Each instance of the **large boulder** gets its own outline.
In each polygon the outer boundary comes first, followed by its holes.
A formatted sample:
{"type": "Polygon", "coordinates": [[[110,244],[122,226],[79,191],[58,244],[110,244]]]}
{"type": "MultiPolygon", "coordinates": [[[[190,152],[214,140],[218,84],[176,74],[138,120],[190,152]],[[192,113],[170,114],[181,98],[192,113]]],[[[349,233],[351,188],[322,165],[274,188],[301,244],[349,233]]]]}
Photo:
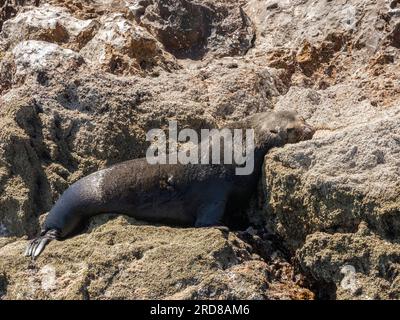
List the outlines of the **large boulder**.
{"type": "Polygon", "coordinates": [[[397,276],[399,229],[400,83],[398,79],[400,5],[398,1],[313,1],[234,0],[222,1],[194,0],[0,1],[0,172],[0,295],[6,298],[167,298],[308,298],[310,292],[299,287],[307,285],[321,298],[353,299],[366,298],[398,298],[397,276]],[[35,265],[20,256],[26,244],[24,236],[33,237],[37,232],[43,215],[71,183],[92,172],[121,161],[144,156],[147,146],[144,133],[153,128],[166,128],[169,120],[178,120],[180,126],[196,129],[222,127],[231,121],[269,109],[295,110],[318,129],[313,140],[273,150],[266,156],[259,200],[253,199],[250,219],[260,230],[243,233],[144,226],[123,217],[107,222],[95,221],[86,233],[66,241],[52,243],[35,265]],[[154,282],[154,271],[162,265],[162,281],[154,282]],[[180,249],[179,256],[171,250],[172,246],[180,249]],[[194,252],[201,254],[198,261],[192,256],[194,252]],[[131,270],[141,272],[136,278],[131,270]]]}
{"type": "Polygon", "coordinates": [[[15,16],[18,12],[20,10],[25,6],[35,5],[39,5],[40,0],[0,0],[0,32],[2,29],[2,27],[5,21],[15,16]]]}
{"type": "Polygon", "coordinates": [[[292,281],[290,265],[277,255],[267,263],[258,255],[252,252],[251,247],[235,235],[224,230],[210,228],[202,229],[185,229],[139,225],[132,219],[120,217],[105,223],[103,218],[99,216],[86,233],[62,242],[52,242],[36,263],[22,256],[27,242],[22,240],[12,242],[0,237],[0,298],[7,299],[283,299],[305,299],[314,297],[311,292],[300,287],[292,281]]]}
{"type": "Polygon", "coordinates": [[[185,57],[199,59],[208,52],[212,52],[214,56],[222,56],[243,55],[252,47],[255,34],[254,27],[244,11],[240,7],[244,2],[230,1],[201,1],[201,2],[185,0],[154,0],[148,1],[139,0],[133,10],[136,19],[158,38],[163,44],[168,51],[180,57],[185,57]]]}
{"type": "MultiPolygon", "coordinates": [[[[264,177],[265,215],[268,228],[295,257],[320,297],[343,299],[375,298],[392,299],[397,297],[397,287],[388,285],[394,278],[377,271],[382,268],[376,260],[357,262],[351,267],[345,266],[352,256],[357,260],[357,250],[365,245],[368,249],[365,254],[378,255],[383,244],[391,253],[399,249],[395,245],[400,237],[399,220],[400,206],[399,145],[399,84],[396,78],[400,54],[396,46],[398,18],[398,2],[382,1],[367,3],[363,1],[327,2],[304,1],[297,3],[270,1],[250,1],[245,9],[256,24],[260,26],[253,56],[264,55],[269,65],[284,71],[287,75],[281,80],[291,88],[274,104],[277,110],[296,110],[318,129],[313,140],[275,150],[266,156],[264,177]],[[361,288],[354,291],[343,289],[342,283],[346,283],[349,271],[357,273],[361,288]],[[362,233],[355,233],[360,226],[366,225],[377,240],[372,242],[371,237],[362,233]],[[260,24],[267,18],[271,24],[260,24]],[[352,243],[357,240],[360,247],[352,243]]],[[[391,254],[384,258],[388,265],[396,264],[397,256],[391,254]]]]}
{"type": "Polygon", "coordinates": [[[26,40],[40,40],[60,44],[64,44],[69,43],[70,47],[78,50],[82,47],[92,38],[98,27],[98,22],[92,19],[84,20],[78,19],[72,16],[66,9],[59,7],[55,7],[48,5],[43,5],[39,7],[26,7],[13,18],[5,22],[0,34],[0,39],[3,50],[11,49],[19,42],[26,40]]]}
{"type": "Polygon", "coordinates": [[[108,16],[102,17],[100,21],[101,26],[95,35],[83,48],[81,52],[85,59],[96,67],[100,67],[106,71],[116,74],[133,74],[142,71],[147,71],[156,72],[156,68],[171,71],[171,70],[180,68],[174,57],[164,51],[162,45],[144,28],[124,18],[122,14],[115,13],[108,16]]]}
{"type": "Polygon", "coordinates": [[[367,300],[378,299],[393,299],[398,300],[400,296],[400,280],[399,276],[400,266],[400,246],[385,240],[371,232],[366,225],[361,223],[356,233],[342,233],[330,234],[317,232],[307,237],[305,244],[297,254],[300,268],[319,284],[319,292],[322,297],[334,299],[363,299],[367,300]]]}
{"type": "Polygon", "coordinates": [[[276,150],[268,155],[265,162],[265,186],[267,197],[267,210],[270,227],[287,241],[291,248],[296,249],[303,243],[306,236],[316,231],[349,232],[355,229],[361,221],[366,221],[374,231],[386,238],[398,239],[400,235],[400,226],[398,218],[400,203],[400,174],[399,170],[400,146],[400,109],[393,109],[377,117],[374,121],[335,131],[325,137],[276,150]]]}

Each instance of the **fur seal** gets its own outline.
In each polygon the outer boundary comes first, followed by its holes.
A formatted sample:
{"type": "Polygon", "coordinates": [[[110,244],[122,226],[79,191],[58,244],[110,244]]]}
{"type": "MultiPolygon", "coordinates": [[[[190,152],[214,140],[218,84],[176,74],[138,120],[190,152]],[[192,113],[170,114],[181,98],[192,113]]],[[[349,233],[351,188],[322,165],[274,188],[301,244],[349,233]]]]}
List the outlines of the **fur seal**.
{"type": "Polygon", "coordinates": [[[257,114],[242,121],[232,124],[230,128],[253,128],[255,136],[254,169],[251,175],[235,175],[235,165],[213,164],[208,165],[198,164],[150,164],[143,158],[123,162],[91,174],[77,181],[66,190],[52,208],[45,221],[40,235],[29,243],[25,255],[35,258],[40,254],[49,241],[63,239],[72,235],[82,226],[84,221],[93,216],[104,213],[124,214],[145,221],[184,226],[206,227],[220,225],[223,217],[234,211],[245,209],[259,181],[265,155],[269,149],[289,143],[295,143],[302,140],[311,139],[315,131],[311,126],[307,125],[303,119],[293,112],[278,112],[271,111],[257,114]]]}

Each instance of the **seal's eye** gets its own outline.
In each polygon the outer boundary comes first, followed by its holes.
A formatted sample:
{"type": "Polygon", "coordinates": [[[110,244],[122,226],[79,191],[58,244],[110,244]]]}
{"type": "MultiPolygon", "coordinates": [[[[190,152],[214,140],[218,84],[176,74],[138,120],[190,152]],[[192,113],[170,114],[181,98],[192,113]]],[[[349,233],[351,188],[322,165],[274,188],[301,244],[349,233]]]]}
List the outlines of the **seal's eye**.
{"type": "Polygon", "coordinates": [[[288,127],[287,130],[288,133],[292,133],[295,132],[295,128],[293,127],[288,127]]]}

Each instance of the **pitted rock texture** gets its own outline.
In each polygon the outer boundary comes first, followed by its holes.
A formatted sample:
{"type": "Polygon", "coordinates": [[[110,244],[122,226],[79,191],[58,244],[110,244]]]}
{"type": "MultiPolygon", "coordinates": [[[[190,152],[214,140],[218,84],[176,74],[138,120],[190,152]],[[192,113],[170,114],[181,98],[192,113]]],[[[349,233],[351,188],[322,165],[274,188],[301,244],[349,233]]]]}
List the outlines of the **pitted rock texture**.
{"type": "Polygon", "coordinates": [[[356,233],[345,233],[329,234],[317,232],[307,237],[305,244],[297,254],[300,268],[305,272],[312,272],[312,277],[319,281],[321,286],[327,288],[323,294],[331,294],[329,298],[344,299],[361,299],[365,300],[380,299],[393,299],[398,300],[400,296],[399,268],[400,246],[384,240],[369,230],[365,224],[361,224],[356,233]]]}
{"type": "Polygon", "coordinates": [[[203,1],[199,2],[184,0],[156,0],[152,1],[138,1],[134,11],[136,19],[153,33],[163,44],[167,50],[180,57],[199,58],[210,51],[216,56],[222,56],[243,55],[252,47],[255,36],[254,26],[242,7],[244,3],[243,1],[203,1]]]}
{"type": "MultiPolygon", "coordinates": [[[[343,265],[334,264],[330,255],[326,255],[326,266],[315,263],[304,264],[325,254],[328,243],[322,240],[309,251],[307,240],[331,237],[337,240],[338,246],[330,249],[332,254],[341,257],[348,251],[350,256],[355,252],[345,240],[364,224],[392,250],[397,250],[396,244],[399,238],[400,190],[399,151],[399,106],[397,73],[399,52],[396,46],[396,27],[398,23],[397,2],[389,1],[349,1],[338,2],[304,1],[294,5],[288,2],[262,7],[252,2],[247,5],[249,16],[254,19],[268,18],[272,23],[264,26],[265,30],[260,29],[255,49],[257,57],[265,50],[269,65],[286,71],[289,88],[286,94],[278,98],[275,109],[280,110],[295,109],[319,129],[313,140],[273,151],[266,156],[264,182],[266,222],[270,231],[282,239],[287,249],[297,257],[302,253],[300,263],[307,272],[308,279],[318,287],[319,297],[345,299],[358,299],[369,298],[394,299],[397,295],[387,286],[378,285],[381,265],[371,263],[368,270],[356,267],[357,275],[372,284],[355,294],[345,292],[340,284],[348,271],[341,272],[343,265]],[[328,280],[320,277],[321,272],[334,272],[335,276],[328,280]]],[[[361,234],[356,238],[367,243],[371,240],[361,234]]],[[[396,263],[396,257],[388,256],[389,263],[396,263]]]]}
{"type": "Polygon", "coordinates": [[[15,16],[22,7],[26,5],[39,5],[40,0],[1,0],[0,3],[0,32],[5,21],[11,18],[15,17],[15,16]]]}
{"type": "Polygon", "coordinates": [[[48,5],[44,5],[40,7],[27,7],[22,10],[14,18],[10,19],[4,23],[1,34],[3,51],[14,46],[18,43],[25,40],[40,40],[60,44],[69,43],[74,46],[79,50],[93,35],[98,27],[98,23],[94,19],[83,20],[73,17],[66,9],[59,7],[55,7],[48,5]]]}
{"type": "Polygon", "coordinates": [[[280,235],[284,237],[294,250],[302,243],[306,235],[316,231],[347,232],[355,230],[361,221],[365,221],[376,232],[386,238],[396,240],[400,233],[398,216],[400,184],[400,109],[393,112],[385,112],[373,121],[346,129],[339,130],[324,138],[303,142],[298,146],[289,146],[284,149],[276,150],[267,156],[265,163],[266,178],[265,183],[268,207],[271,220],[268,224],[280,235]],[[290,192],[291,196],[288,200],[286,192],[290,192]]]}
{"type": "Polygon", "coordinates": [[[83,48],[81,52],[86,61],[96,66],[100,66],[106,71],[116,74],[131,74],[143,71],[151,71],[159,65],[166,70],[178,69],[179,67],[174,58],[163,50],[161,45],[145,28],[133,24],[119,13],[115,13],[105,17],[101,22],[101,26],[95,35],[83,48]]]}
{"type": "Polygon", "coordinates": [[[256,254],[251,252],[250,246],[231,233],[216,229],[185,229],[139,225],[132,219],[119,217],[104,224],[104,219],[99,216],[86,233],[64,242],[51,243],[48,250],[38,262],[33,263],[16,253],[25,250],[26,240],[0,244],[0,274],[6,299],[252,299],[313,298],[311,292],[296,285],[290,278],[291,267],[279,257],[274,257],[274,263],[282,269],[277,273],[272,264],[268,265],[256,254]]]}

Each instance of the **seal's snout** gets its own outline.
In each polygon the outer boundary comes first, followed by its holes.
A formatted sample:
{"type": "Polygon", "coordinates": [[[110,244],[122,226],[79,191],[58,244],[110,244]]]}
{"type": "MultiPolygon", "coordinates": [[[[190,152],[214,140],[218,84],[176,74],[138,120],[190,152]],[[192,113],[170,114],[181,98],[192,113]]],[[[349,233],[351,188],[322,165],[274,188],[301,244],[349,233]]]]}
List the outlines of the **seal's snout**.
{"type": "Polygon", "coordinates": [[[302,119],[299,119],[301,120],[291,124],[287,127],[287,142],[290,143],[296,143],[302,141],[311,139],[316,131],[316,129],[312,126],[308,124],[302,119]]]}

